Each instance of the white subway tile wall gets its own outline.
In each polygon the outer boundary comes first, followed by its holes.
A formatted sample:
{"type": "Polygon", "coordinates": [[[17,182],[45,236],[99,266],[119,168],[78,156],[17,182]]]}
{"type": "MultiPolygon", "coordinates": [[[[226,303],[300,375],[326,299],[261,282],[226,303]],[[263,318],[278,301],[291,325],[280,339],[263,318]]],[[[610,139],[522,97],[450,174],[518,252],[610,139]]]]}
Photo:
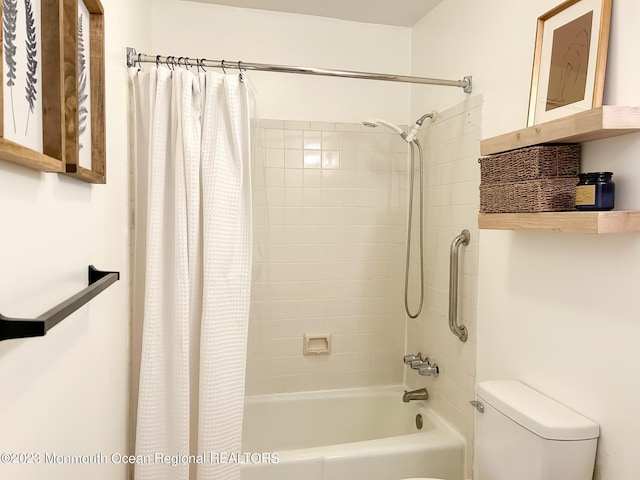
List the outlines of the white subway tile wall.
{"type": "MultiPolygon", "coordinates": [[[[467,471],[470,476],[473,447],[473,410],[469,403],[474,397],[475,380],[478,248],[477,214],[479,209],[478,187],[480,180],[478,159],[480,152],[482,97],[477,96],[462,104],[438,114],[435,121],[421,131],[419,137],[425,148],[425,207],[425,281],[426,285],[424,309],[418,319],[407,321],[407,351],[411,353],[421,352],[440,366],[440,377],[420,377],[416,372],[406,369],[406,383],[411,388],[428,387],[430,391],[430,405],[465,436],[467,443],[467,471]],[[448,328],[449,260],[451,241],[465,228],[471,232],[471,243],[460,250],[458,322],[466,326],[469,332],[469,340],[463,344],[448,328]]],[[[411,306],[416,305],[419,293],[417,281],[411,281],[411,306]]],[[[412,258],[412,279],[418,278],[417,258],[416,254],[412,258]]],[[[419,238],[415,234],[412,238],[416,243],[419,238]]]]}
{"type": "Polygon", "coordinates": [[[402,296],[406,211],[407,144],[390,131],[381,128],[374,130],[355,124],[260,120],[253,162],[254,260],[246,387],[247,394],[257,394],[403,383],[405,324],[402,296]],[[332,351],[330,355],[303,356],[303,338],[305,334],[332,334],[332,351]]]}
{"type": "MultiPolygon", "coordinates": [[[[254,267],[247,370],[247,394],[256,394],[404,383],[411,388],[430,387],[431,405],[465,436],[471,453],[473,445],[473,411],[467,402],[474,397],[475,371],[478,240],[477,224],[479,172],[478,163],[482,98],[478,97],[442,113],[419,132],[425,155],[424,192],[425,220],[425,300],[422,314],[415,320],[405,321],[403,292],[407,211],[408,145],[397,135],[381,129],[371,130],[361,125],[261,120],[253,165],[254,219],[254,267]],[[469,329],[469,340],[463,345],[448,329],[449,250],[451,241],[464,227],[471,231],[471,244],[461,250],[459,321],[469,329]],[[442,372],[438,378],[422,377],[402,365],[402,354],[421,352],[439,364],[442,372]],[[332,354],[303,357],[303,334],[332,334],[332,354]]],[[[419,299],[419,278],[418,181],[416,177],[413,246],[410,276],[410,306],[415,309],[419,299]]]]}

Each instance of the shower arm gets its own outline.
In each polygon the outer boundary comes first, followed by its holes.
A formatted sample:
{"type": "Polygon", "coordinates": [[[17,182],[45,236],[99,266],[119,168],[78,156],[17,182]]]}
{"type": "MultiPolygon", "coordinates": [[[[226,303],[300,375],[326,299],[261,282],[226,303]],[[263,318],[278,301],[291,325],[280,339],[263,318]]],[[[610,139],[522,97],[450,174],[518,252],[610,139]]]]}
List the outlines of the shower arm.
{"type": "Polygon", "coordinates": [[[418,119],[410,130],[408,135],[404,135],[403,138],[407,143],[410,143],[416,141],[418,131],[423,124],[426,118],[430,118],[433,121],[438,113],[434,110],[432,112],[425,114],[420,118],[418,119]]]}

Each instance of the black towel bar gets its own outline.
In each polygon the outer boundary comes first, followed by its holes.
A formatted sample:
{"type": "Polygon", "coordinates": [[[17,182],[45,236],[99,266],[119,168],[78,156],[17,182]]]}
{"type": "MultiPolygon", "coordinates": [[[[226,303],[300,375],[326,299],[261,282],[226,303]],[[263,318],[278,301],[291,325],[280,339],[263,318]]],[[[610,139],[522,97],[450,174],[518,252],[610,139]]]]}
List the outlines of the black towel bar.
{"type": "Polygon", "coordinates": [[[120,276],[119,272],[110,272],[98,270],[91,264],[88,268],[88,280],[89,286],[53,308],[34,319],[23,319],[9,318],[0,314],[0,341],[10,339],[43,336],[52,328],[68,316],[77,310],[118,280],[120,276]]]}

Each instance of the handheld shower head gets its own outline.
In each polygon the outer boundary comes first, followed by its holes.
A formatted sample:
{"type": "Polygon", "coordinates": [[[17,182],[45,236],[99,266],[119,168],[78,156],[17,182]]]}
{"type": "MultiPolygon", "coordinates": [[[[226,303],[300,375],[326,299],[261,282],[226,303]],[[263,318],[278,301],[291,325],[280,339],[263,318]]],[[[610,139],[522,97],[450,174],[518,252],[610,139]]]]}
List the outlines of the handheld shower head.
{"type": "Polygon", "coordinates": [[[367,119],[361,123],[366,126],[371,128],[375,128],[382,125],[394,131],[400,135],[405,138],[407,134],[398,126],[382,119],[367,119]]]}
{"type": "Polygon", "coordinates": [[[367,127],[372,128],[377,128],[380,124],[375,121],[376,120],[370,119],[368,119],[364,121],[363,120],[362,124],[367,127]]]}
{"type": "Polygon", "coordinates": [[[435,119],[436,111],[425,114],[417,120],[411,129],[409,134],[402,130],[400,127],[385,120],[376,118],[372,119],[367,119],[362,122],[363,125],[371,128],[375,128],[382,125],[396,132],[408,143],[410,143],[416,140],[416,136],[419,129],[422,125],[426,118],[435,119]]]}

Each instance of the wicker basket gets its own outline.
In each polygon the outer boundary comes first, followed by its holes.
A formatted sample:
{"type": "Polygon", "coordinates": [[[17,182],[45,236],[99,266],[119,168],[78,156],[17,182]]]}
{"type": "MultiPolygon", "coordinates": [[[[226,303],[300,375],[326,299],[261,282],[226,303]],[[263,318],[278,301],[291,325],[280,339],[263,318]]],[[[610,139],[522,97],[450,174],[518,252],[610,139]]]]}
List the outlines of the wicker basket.
{"type": "Polygon", "coordinates": [[[488,156],[480,157],[479,161],[481,166],[481,184],[487,184],[505,182],[518,182],[553,177],[577,177],[580,170],[580,144],[556,144],[554,145],[538,145],[519,149],[488,156]]]}
{"type": "Polygon", "coordinates": [[[575,209],[575,189],[577,182],[577,178],[570,177],[568,178],[548,178],[518,182],[513,182],[494,184],[480,185],[480,213],[528,213],[562,211],[571,211],[575,209]]]}

